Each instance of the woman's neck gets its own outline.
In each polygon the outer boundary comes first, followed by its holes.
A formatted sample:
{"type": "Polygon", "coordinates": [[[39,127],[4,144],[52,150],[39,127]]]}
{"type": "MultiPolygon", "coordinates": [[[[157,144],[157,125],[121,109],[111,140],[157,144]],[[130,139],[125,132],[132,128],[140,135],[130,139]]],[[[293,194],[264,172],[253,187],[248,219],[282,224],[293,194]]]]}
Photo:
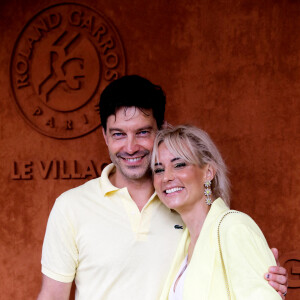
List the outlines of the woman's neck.
{"type": "Polygon", "coordinates": [[[191,240],[188,251],[188,262],[189,262],[191,258],[197,241],[203,226],[205,220],[210,209],[210,208],[211,207],[206,204],[204,199],[201,199],[201,201],[197,202],[197,205],[195,205],[190,209],[186,211],[182,212],[180,212],[180,214],[189,231],[191,240]]]}

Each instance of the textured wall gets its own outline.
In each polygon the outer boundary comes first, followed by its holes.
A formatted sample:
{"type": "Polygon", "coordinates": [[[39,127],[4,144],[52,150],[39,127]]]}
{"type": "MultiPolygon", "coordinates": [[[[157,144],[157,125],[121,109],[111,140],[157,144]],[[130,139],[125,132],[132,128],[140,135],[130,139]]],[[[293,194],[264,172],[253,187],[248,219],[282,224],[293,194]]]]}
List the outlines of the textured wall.
{"type": "MultiPolygon", "coordinates": [[[[118,48],[120,74],[125,71],[125,63],[121,58],[126,54],[126,74],[140,74],[163,86],[167,96],[167,120],[172,124],[193,123],[208,131],[217,143],[229,167],[232,184],[232,207],[250,214],[258,223],[267,237],[270,245],[278,248],[289,272],[290,286],[288,300],[299,299],[300,289],[299,263],[300,257],[299,222],[300,206],[300,133],[300,100],[300,1],[271,0],[227,1],[171,1],[121,0],[102,1],[85,0],[80,2],[103,14],[115,25],[123,43],[125,53],[118,48]]],[[[17,88],[15,78],[10,79],[11,63],[15,56],[14,47],[23,29],[34,16],[50,5],[48,1],[40,0],[7,0],[0,3],[0,162],[1,166],[0,255],[1,270],[0,283],[1,299],[35,299],[40,286],[40,255],[47,218],[56,197],[65,190],[78,185],[98,174],[102,164],[109,161],[104,142],[98,129],[80,138],[72,139],[55,139],[41,134],[26,121],[15,104],[14,95],[25,89],[19,85],[26,82],[25,75],[35,76],[46,71],[43,65],[36,64],[36,55],[48,46],[39,41],[32,45],[34,52],[28,59],[28,74],[24,63],[13,70],[15,76],[22,76],[17,88]],[[74,160],[80,170],[74,170],[74,160]],[[85,178],[77,179],[79,173],[85,178]]],[[[30,94],[18,95],[22,100],[23,105],[30,107],[30,94]]],[[[105,68],[105,62],[100,65],[101,73],[105,68]]],[[[59,107],[65,103],[56,103],[59,107]]],[[[108,67],[115,63],[110,61],[108,67]]]]}

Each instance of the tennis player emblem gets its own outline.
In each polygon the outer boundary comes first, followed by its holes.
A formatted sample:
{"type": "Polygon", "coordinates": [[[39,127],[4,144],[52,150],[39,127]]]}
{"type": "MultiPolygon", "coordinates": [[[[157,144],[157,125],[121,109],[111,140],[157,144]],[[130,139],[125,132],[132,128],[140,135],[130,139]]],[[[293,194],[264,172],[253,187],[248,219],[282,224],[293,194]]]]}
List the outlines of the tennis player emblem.
{"type": "Polygon", "coordinates": [[[10,72],[12,89],[16,103],[22,115],[29,124],[41,133],[54,138],[67,139],[79,137],[87,134],[97,128],[100,124],[98,105],[100,94],[109,82],[125,75],[125,57],[123,45],[115,26],[101,13],[81,4],[65,3],[46,8],[33,17],[26,25],[16,41],[11,60],[10,72]]]}

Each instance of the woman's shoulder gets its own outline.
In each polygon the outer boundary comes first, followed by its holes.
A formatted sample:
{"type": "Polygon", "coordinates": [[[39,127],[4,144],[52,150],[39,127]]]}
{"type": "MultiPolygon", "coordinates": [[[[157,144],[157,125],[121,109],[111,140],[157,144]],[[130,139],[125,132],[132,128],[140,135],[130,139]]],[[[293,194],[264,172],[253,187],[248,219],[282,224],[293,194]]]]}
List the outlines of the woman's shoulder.
{"type": "Polygon", "coordinates": [[[260,229],[254,220],[250,216],[245,213],[235,210],[229,210],[223,214],[222,215],[219,220],[218,225],[222,230],[227,231],[241,231],[241,233],[246,231],[250,231],[260,236],[262,235],[262,233],[260,229]]]}

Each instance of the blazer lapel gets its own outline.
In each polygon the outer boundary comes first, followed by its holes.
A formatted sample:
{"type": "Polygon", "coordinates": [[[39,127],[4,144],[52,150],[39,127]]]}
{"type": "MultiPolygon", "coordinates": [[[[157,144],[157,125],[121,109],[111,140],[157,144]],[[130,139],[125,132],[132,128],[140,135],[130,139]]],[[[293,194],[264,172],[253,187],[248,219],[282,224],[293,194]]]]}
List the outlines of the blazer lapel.
{"type": "Polygon", "coordinates": [[[215,260],[216,252],[218,250],[216,246],[216,237],[212,234],[214,231],[215,225],[220,215],[229,209],[220,197],[214,201],[210,210],[206,218],[197,241],[192,258],[186,272],[186,275],[184,289],[184,299],[188,300],[193,299],[208,299],[211,283],[215,260]]]}

